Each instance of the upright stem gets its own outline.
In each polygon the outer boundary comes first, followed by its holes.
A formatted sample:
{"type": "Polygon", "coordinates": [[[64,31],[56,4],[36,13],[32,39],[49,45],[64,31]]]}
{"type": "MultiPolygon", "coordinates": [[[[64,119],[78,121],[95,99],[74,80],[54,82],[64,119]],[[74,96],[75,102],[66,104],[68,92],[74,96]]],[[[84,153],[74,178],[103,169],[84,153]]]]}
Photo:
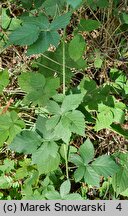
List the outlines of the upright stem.
{"type": "Polygon", "coordinates": [[[68,154],[67,147],[68,147],[65,143],[64,147],[65,161],[66,165],[65,163],[66,167],[66,174],[67,180],[69,178],[68,169],[68,154]]]}
{"type": "MultiPolygon", "coordinates": [[[[63,95],[65,95],[65,91],[66,83],[65,81],[66,77],[65,75],[66,71],[66,65],[65,50],[65,42],[66,32],[64,29],[63,42],[63,95]]],[[[67,180],[69,178],[68,167],[68,144],[65,144],[64,147],[65,163],[66,167],[66,174],[67,180]]]]}
{"type": "Polygon", "coordinates": [[[65,81],[66,77],[65,76],[66,68],[65,59],[66,61],[65,56],[65,32],[64,30],[63,43],[63,93],[65,96],[65,81]]]}
{"type": "MultiPolygon", "coordinates": [[[[63,95],[65,95],[66,83],[66,60],[65,45],[66,33],[66,29],[64,30],[63,39],[63,95]]],[[[68,170],[69,170],[68,165],[68,159],[69,151],[69,147],[68,143],[64,145],[64,151],[65,159],[66,171],[66,175],[67,179],[69,179],[69,175],[68,170]]],[[[67,3],[66,12],[68,12],[69,6],[67,3]]]]}

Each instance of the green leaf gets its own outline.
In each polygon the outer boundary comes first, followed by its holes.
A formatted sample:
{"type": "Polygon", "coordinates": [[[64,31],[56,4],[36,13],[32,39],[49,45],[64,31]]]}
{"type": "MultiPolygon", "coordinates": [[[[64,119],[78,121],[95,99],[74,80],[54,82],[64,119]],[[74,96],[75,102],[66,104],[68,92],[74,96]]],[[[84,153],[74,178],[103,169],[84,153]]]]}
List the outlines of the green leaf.
{"type": "MultiPolygon", "coordinates": [[[[95,0],[97,1],[93,0],[87,0],[88,5],[94,10],[96,10],[100,8],[100,9],[104,8],[109,7],[109,1],[107,0],[102,1],[104,0],[95,0]]],[[[119,1],[114,1],[114,3],[117,2],[119,1]]]]}
{"type": "Polygon", "coordinates": [[[21,192],[23,197],[22,196],[22,200],[45,200],[44,194],[43,196],[38,189],[34,189],[34,191],[31,185],[30,186],[28,181],[24,187],[23,187],[21,192]]]}
{"type": "Polygon", "coordinates": [[[23,6],[23,7],[28,9],[32,7],[32,5],[33,1],[31,0],[21,0],[21,2],[23,6]]]}
{"type": "Polygon", "coordinates": [[[124,166],[124,165],[128,166],[128,151],[127,153],[125,152],[118,151],[120,152],[116,152],[114,155],[115,159],[120,161],[120,165],[124,166]]]}
{"type": "MultiPolygon", "coordinates": [[[[84,94],[84,88],[85,90],[85,94],[86,92],[84,99],[84,104],[85,108],[93,111],[96,110],[97,112],[99,104],[102,102],[106,103],[106,99],[110,93],[110,86],[106,85],[101,87],[98,87],[97,89],[96,84],[94,81],[89,81],[91,80],[86,78],[82,84],[82,91],[84,94]]],[[[113,105],[114,107],[114,103],[113,101],[113,105]]],[[[112,100],[113,99],[109,100],[112,101],[112,100]]],[[[108,110],[107,108],[106,110],[108,110]]],[[[110,107],[109,108],[110,110],[110,107]]]]}
{"type": "Polygon", "coordinates": [[[126,109],[126,104],[122,102],[120,102],[117,100],[115,100],[115,108],[123,110],[126,109]]]}
{"type": "Polygon", "coordinates": [[[14,160],[11,160],[7,158],[4,160],[4,164],[2,165],[0,165],[0,172],[1,170],[4,174],[7,173],[8,173],[12,170],[14,170],[14,160]]]}
{"type": "MultiPolygon", "coordinates": [[[[61,78],[61,84],[63,80],[63,73],[62,75],[63,67],[63,46],[61,42],[59,46],[54,52],[45,52],[43,56],[37,60],[37,65],[39,68],[39,72],[44,74],[46,78],[54,75],[56,73],[57,76],[61,78]]],[[[73,75],[72,69],[74,68],[77,70],[83,69],[84,70],[86,66],[85,59],[84,61],[81,57],[80,62],[81,60],[80,65],[78,61],[76,62],[74,61],[70,58],[68,48],[69,44],[67,42],[65,45],[65,53],[66,57],[65,61],[66,71],[65,77],[66,75],[66,83],[69,83],[71,80],[71,78],[73,75]]]]}
{"type": "Polygon", "coordinates": [[[123,124],[125,120],[125,114],[123,110],[116,108],[115,107],[112,111],[114,115],[114,117],[113,122],[114,122],[118,123],[123,124]]]}
{"type": "Polygon", "coordinates": [[[71,193],[73,194],[69,194],[64,197],[64,200],[83,200],[83,199],[80,194],[76,193],[71,193]]]}
{"type": "Polygon", "coordinates": [[[47,0],[34,0],[34,5],[37,9],[42,6],[42,4],[47,0]]]}
{"type": "Polygon", "coordinates": [[[61,139],[66,143],[69,143],[71,135],[71,132],[68,127],[64,127],[61,121],[60,121],[56,127],[55,128],[54,133],[56,138],[61,139]]]}
{"type": "Polygon", "coordinates": [[[50,26],[50,29],[53,30],[57,30],[63,28],[64,28],[69,24],[71,16],[71,13],[69,12],[63,15],[59,16],[54,20],[53,21],[50,26]]]}
{"type": "MultiPolygon", "coordinates": [[[[57,48],[55,52],[46,52],[45,57],[41,57],[41,59],[40,63],[42,63],[43,72],[45,70],[49,71],[49,73],[50,75],[52,71],[55,72],[62,77],[62,73],[63,59],[63,45],[61,42],[58,48],[57,48]],[[50,59],[54,60],[54,62],[50,60],[50,59]],[[44,67],[46,66],[47,68],[44,67]]],[[[65,61],[66,69],[66,80],[70,81],[71,75],[72,77],[72,73],[71,69],[73,68],[80,69],[85,69],[86,65],[84,60],[82,59],[81,65],[74,61],[70,58],[68,49],[69,45],[70,44],[66,43],[65,46],[66,63],[65,61]],[[83,65],[84,62],[84,67],[83,65]]],[[[46,74],[48,75],[47,72],[46,74]]]]}
{"type": "Polygon", "coordinates": [[[10,143],[16,135],[17,134],[25,127],[25,125],[23,121],[19,119],[19,118],[16,112],[14,111],[10,111],[12,112],[8,112],[4,114],[0,115],[0,145],[1,145],[6,141],[8,143],[10,143]]]}
{"type": "Polygon", "coordinates": [[[11,188],[13,183],[13,180],[10,176],[10,178],[6,176],[2,176],[4,175],[0,176],[0,188],[3,189],[7,189],[11,188]]]}
{"type": "MultiPolygon", "coordinates": [[[[32,188],[32,186],[36,186],[38,181],[39,181],[39,173],[37,169],[36,170],[34,165],[33,167],[32,165],[28,167],[29,174],[29,178],[25,179],[24,183],[22,187],[23,190],[25,187],[29,187],[32,188]]],[[[25,194],[21,191],[21,192],[23,195],[25,194]]]]}
{"type": "Polygon", "coordinates": [[[88,164],[94,157],[94,149],[93,145],[89,139],[88,139],[84,142],[85,143],[81,145],[79,149],[80,156],[82,157],[83,161],[84,164],[88,164]]]}
{"type": "Polygon", "coordinates": [[[47,110],[52,114],[60,114],[61,112],[60,106],[58,105],[59,104],[54,101],[50,100],[47,105],[47,110]]]}
{"type": "Polygon", "coordinates": [[[118,166],[111,157],[107,155],[102,155],[104,156],[99,156],[93,163],[92,161],[91,167],[101,176],[103,176],[107,178],[108,176],[112,176],[117,172],[119,167],[118,166]]]}
{"type": "MultiPolygon", "coordinates": [[[[104,8],[109,7],[109,1],[107,0],[101,1],[103,0],[98,0],[96,3],[98,8],[99,7],[100,9],[104,8]]],[[[115,0],[114,3],[116,2],[115,0]]]]}
{"type": "Polygon", "coordinates": [[[46,125],[47,130],[50,130],[55,128],[60,119],[60,116],[56,115],[51,117],[49,117],[51,118],[47,120],[46,125]]]}
{"type": "Polygon", "coordinates": [[[76,154],[72,155],[71,154],[70,161],[71,162],[73,163],[77,166],[83,166],[84,164],[84,163],[81,156],[80,156],[76,154]]]}
{"type": "Polygon", "coordinates": [[[63,127],[67,128],[65,127],[69,128],[70,131],[74,133],[78,134],[82,136],[85,136],[85,123],[84,116],[81,112],[77,110],[73,110],[72,112],[68,112],[63,116],[61,120],[63,127]]]}
{"type": "Polygon", "coordinates": [[[96,90],[96,82],[88,77],[86,75],[81,81],[78,87],[82,92],[87,93],[87,92],[90,93],[95,90],[96,90]]]}
{"type": "Polygon", "coordinates": [[[127,79],[126,75],[123,73],[122,73],[116,78],[115,83],[121,87],[122,88],[124,88],[125,82],[126,84],[127,79]]]}
{"type": "Polygon", "coordinates": [[[128,24],[128,14],[126,13],[122,13],[123,20],[125,24],[128,24]]]}
{"type": "Polygon", "coordinates": [[[39,27],[35,25],[31,24],[32,25],[26,24],[24,24],[24,25],[20,27],[14,31],[12,33],[9,37],[10,42],[16,45],[30,45],[34,43],[38,38],[40,31],[39,27]]]}
{"type": "Polygon", "coordinates": [[[54,31],[43,31],[45,32],[41,32],[38,38],[35,43],[34,43],[30,46],[29,47],[27,53],[28,56],[34,54],[38,54],[43,53],[48,50],[48,49],[50,46],[51,45],[55,45],[53,46],[57,47],[60,40],[60,34],[59,36],[58,32],[54,31]]]}
{"type": "Polygon", "coordinates": [[[25,130],[23,131],[15,137],[13,141],[10,145],[10,149],[16,152],[20,153],[29,154],[34,153],[41,144],[42,143],[42,139],[41,138],[36,132],[32,131],[25,130]]]}
{"type": "Polygon", "coordinates": [[[113,124],[115,123],[111,124],[110,129],[112,130],[120,135],[124,136],[127,140],[128,138],[128,130],[122,128],[120,124],[113,124]]]}
{"type": "Polygon", "coordinates": [[[128,170],[126,166],[122,167],[121,167],[118,173],[115,174],[112,179],[112,185],[114,189],[115,193],[116,191],[117,196],[121,193],[125,191],[128,187],[128,170]]]}
{"type": "Polygon", "coordinates": [[[28,176],[29,174],[27,167],[23,167],[21,168],[20,168],[16,170],[15,179],[18,180],[22,179],[28,176]]]}
{"type": "Polygon", "coordinates": [[[49,98],[56,94],[57,91],[55,91],[59,88],[60,84],[60,80],[61,79],[57,78],[53,77],[55,78],[48,78],[46,79],[46,83],[44,89],[45,94],[48,95],[49,98]]]}
{"type": "Polygon", "coordinates": [[[50,191],[45,194],[45,197],[49,200],[82,200],[82,196],[81,198],[80,194],[76,193],[69,194],[71,186],[70,182],[71,181],[67,180],[61,184],[60,189],[60,193],[59,195],[58,191],[50,191]]]}
{"type": "Polygon", "coordinates": [[[71,0],[67,0],[67,3],[73,7],[75,9],[76,8],[81,4],[83,0],[74,0],[76,1],[71,0]]]}
{"type": "Polygon", "coordinates": [[[100,179],[99,175],[89,166],[86,166],[86,168],[84,176],[84,180],[88,185],[95,186],[99,187],[100,179]]]}
{"type": "Polygon", "coordinates": [[[0,94],[2,94],[3,90],[9,83],[9,75],[7,70],[6,69],[2,71],[0,71],[0,94]]]}
{"type": "Polygon", "coordinates": [[[79,166],[75,172],[74,173],[75,182],[79,182],[84,176],[86,169],[86,167],[84,166],[79,166]]]}
{"type": "MultiPolygon", "coordinates": [[[[59,94],[52,95],[54,96],[52,97],[56,102],[61,103],[62,103],[65,97],[65,95],[61,93],[59,94]]],[[[51,111],[51,113],[52,113],[52,112],[51,111]]]]}
{"type": "Polygon", "coordinates": [[[96,131],[98,131],[104,128],[109,128],[113,121],[114,117],[113,113],[108,107],[108,110],[106,106],[106,110],[101,112],[97,115],[96,123],[95,127],[94,127],[96,131]]]}
{"type": "Polygon", "coordinates": [[[32,171],[30,167],[31,163],[31,159],[27,159],[26,157],[25,161],[23,161],[19,162],[20,168],[16,169],[15,178],[17,180],[23,179],[23,178],[28,176],[31,171],[32,171]]]}
{"type": "Polygon", "coordinates": [[[22,21],[23,20],[25,24],[34,25],[38,26],[41,30],[48,30],[49,28],[49,23],[48,18],[44,15],[42,14],[37,17],[33,16],[28,16],[22,17],[22,21]]]}
{"type": "Polygon", "coordinates": [[[2,23],[1,21],[2,27],[3,29],[7,29],[10,23],[10,19],[8,15],[7,14],[7,9],[3,8],[2,9],[2,13],[1,17],[2,23]]]}
{"type": "Polygon", "coordinates": [[[62,103],[61,108],[62,113],[69,112],[67,111],[74,110],[79,106],[83,99],[83,94],[73,94],[69,95],[65,96],[65,97],[62,103]]]}
{"type": "Polygon", "coordinates": [[[100,57],[101,56],[97,56],[94,62],[94,67],[97,68],[101,68],[103,61],[100,57]]]}
{"type": "Polygon", "coordinates": [[[47,131],[46,124],[48,118],[42,117],[43,116],[38,116],[36,123],[36,130],[38,134],[42,137],[43,137],[44,140],[48,141],[52,141],[56,140],[55,137],[54,133],[52,132],[54,131],[48,130],[47,131]]]}
{"type": "Polygon", "coordinates": [[[16,28],[20,26],[21,21],[19,19],[10,17],[7,15],[8,9],[6,8],[2,8],[2,14],[1,18],[2,22],[1,25],[3,29],[8,29],[10,31],[11,29],[11,31],[16,29],[16,28]]]}
{"type": "Polygon", "coordinates": [[[63,199],[67,194],[69,194],[71,188],[71,184],[69,180],[67,180],[61,184],[60,189],[60,194],[63,199]]]}
{"type": "Polygon", "coordinates": [[[58,168],[60,161],[60,157],[58,153],[58,147],[56,143],[51,141],[52,142],[45,142],[36,152],[32,154],[32,160],[33,164],[37,164],[38,169],[40,174],[46,174],[55,170],[58,168]]]}
{"type": "Polygon", "coordinates": [[[39,36],[37,41],[33,44],[30,46],[29,47],[27,51],[27,55],[29,56],[35,54],[39,54],[45,52],[47,49],[48,51],[49,45],[50,47],[50,42],[48,38],[47,37],[47,32],[41,32],[39,36]]]}
{"type": "MultiPolygon", "coordinates": [[[[87,2],[92,9],[97,10],[97,7],[101,9],[104,8],[109,7],[109,1],[107,0],[102,1],[104,0],[95,0],[97,1],[93,0],[87,0],[87,2]]],[[[114,2],[115,4],[119,2],[115,0],[114,2]]]]}
{"type": "Polygon", "coordinates": [[[69,45],[69,54],[72,60],[73,59],[75,61],[79,60],[79,59],[83,56],[85,48],[85,42],[84,38],[80,35],[76,35],[72,40],[69,45]],[[76,45],[77,43],[77,47],[76,45]]]}
{"type": "Polygon", "coordinates": [[[61,198],[60,194],[56,191],[48,191],[50,192],[46,193],[45,197],[49,200],[61,200],[61,198]]]}
{"type": "Polygon", "coordinates": [[[50,97],[56,93],[56,90],[59,86],[59,79],[57,78],[49,78],[45,79],[43,75],[39,73],[22,73],[19,77],[18,82],[22,90],[26,91],[27,93],[27,94],[24,99],[24,102],[27,103],[31,102],[35,105],[37,105],[38,104],[40,106],[46,105],[49,100],[50,97]]]}
{"type": "Polygon", "coordinates": [[[21,23],[21,20],[20,20],[16,18],[12,18],[12,21],[11,22],[8,30],[11,31],[13,31],[20,27],[21,23]]]}
{"type": "Polygon", "coordinates": [[[68,148],[69,147],[65,144],[61,144],[60,151],[59,150],[61,157],[65,160],[66,159],[65,150],[66,148],[66,151],[70,152],[68,154],[69,161],[71,157],[71,156],[76,153],[77,153],[77,148],[73,146],[71,146],[68,148]]]}
{"type": "Polygon", "coordinates": [[[49,132],[46,128],[46,126],[47,118],[45,117],[43,117],[39,115],[36,122],[36,130],[39,135],[40,133],[41,138],[42,137],[44,138],[42,139],[49,140],[53,139],[53,135],[52,134],[50,130],[49,132]]]}
{"type": "Polygon", "coordinates": [[[125,94],[128,95],[128,81],[127,79],[126,85],[124,87],[125,94]]]}
{"type": "Polygon", "coordinates": [[[128,197],[128,187],[126,190],[121,193],[119,193],[123,196],[124,196],[128,197]]]}
{"type": "Polygon", "coordinates": [[[44,147],[44,154],[49,155],[50,155],[55,158],[57,154],[58,150],[58,146],[54,141],[51,141],[43,143],[43,145],[42,150],[44,147]]]}
{"type": "Polygon", "coordinates": [[[48,0],[44,2],[43,5],[43,6],[45,9],[46,14],[53,17],[57,15],[58,13],[59,15],[61,10],[62,12],[63,7],[65,4],[65,0],[53,0],[55,1],[51,0],[48,0]]]}
{"type": "Polygon", "coordinates": [[[92,19],[84,20],[86,19],[82,19],[81,18],[80,23],[78,27],[79,30],[81,31],[85,31],[89,32],[99,28],[100,26],[100,22],[96,20],[90,20],[92,19]]]}
{"type": "Polygon", "coordinates": [[[38,91],[38,90],[43,88],[46,82],[45,77],[41,74],[37,73],[33,73],[27,72],[26,73],[22,73],[18,78],[18,83],[22,90],[28,92],[34,91],[38,91]]]}

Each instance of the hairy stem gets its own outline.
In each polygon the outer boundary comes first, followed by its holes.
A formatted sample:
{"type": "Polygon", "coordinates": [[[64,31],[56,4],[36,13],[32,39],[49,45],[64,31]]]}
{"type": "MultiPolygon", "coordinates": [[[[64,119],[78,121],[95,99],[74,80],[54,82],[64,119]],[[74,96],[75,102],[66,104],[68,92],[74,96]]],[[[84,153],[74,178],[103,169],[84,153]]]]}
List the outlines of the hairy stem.
{"type": "Polygon", "coordinates": [[[65,96],[65,79],[66,77],[65,76],[66,68],[65,59],[66,61],[65,56],[65,32],[64,30],[63,43],[63,93],[65,96]]]}
{"type": "Polygon", "coordinates": [[[67,151],[68,145],[65,144],[64,146],[64,150],[65,160],[66,170],[66,174],[67,180],[69,178],[68,167],[68,149],[67,151]]]}

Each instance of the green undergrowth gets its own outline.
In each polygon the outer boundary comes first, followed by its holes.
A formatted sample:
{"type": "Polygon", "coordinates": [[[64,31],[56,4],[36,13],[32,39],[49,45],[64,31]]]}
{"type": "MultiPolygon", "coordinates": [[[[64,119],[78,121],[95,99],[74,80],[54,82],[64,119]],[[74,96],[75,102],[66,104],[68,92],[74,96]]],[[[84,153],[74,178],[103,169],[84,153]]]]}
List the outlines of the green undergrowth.
{"type": "Polygon", "coordinates": [[[126,71],[127,67],[127,52],[126,47],[127,43],[128,15],[126,9],[127,6],[125,2],[116,0],[111,1],[91,0],[85,1],[79,0],[75,1],[67,0],[40,0],[36,1],[32,0],[10,1],[2,1],[1,13],[2,23],[2,29],[0,36],[1,59],[10,48],[23,60],[18,63],[18,67],[9,68],[4,66],[0,72],[0,96],[1,100],[0,109],[0,147],[1,151],[0,156],[0,199],[12,200],[25,199],[36,200],[45,199],[49,200],[53,199],[70,200],[97,199],[127,199],[128,195],[128,151],[127,147],[128,131],[127,127],[128,113],[128,83],[126,71]],[[107,151],[98,152],[100,138],[101,134],[105,134],[100,139],[105,140],[103,137],[109,137],[106,144],[107,146],[107,151]],[[109,148],[112,141],[116,147],[111,150],[109,148]],[[23,52],[23,57],[19,56],[21,48],[23,52]]]}

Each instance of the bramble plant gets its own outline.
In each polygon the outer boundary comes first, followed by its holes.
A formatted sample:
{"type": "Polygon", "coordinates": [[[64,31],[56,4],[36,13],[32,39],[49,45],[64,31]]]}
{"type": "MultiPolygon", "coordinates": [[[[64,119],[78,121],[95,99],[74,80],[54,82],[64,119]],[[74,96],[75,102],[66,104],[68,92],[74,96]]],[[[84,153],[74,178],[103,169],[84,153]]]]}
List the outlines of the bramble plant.
{"type": "Polygon", "coordinates": [[[17,49],[23,48],[26,55],[30,62],[29,67],[22,68],[13,75],[6,69],[2,69],[0,73],[0,93],[7,103],[8,98],[14,98],[13,105],[10,103],[4,107],[0,106],[0,143],[1,149],[6,148],[7,153],[0,166],[0,186],[1,190],[0,195],[0,199],[60,199],[64,200],[73,199],[87,199],[88,191],[92,188],[96,189],[99,193],[101,198],[108,199],[115,199],[121,196],[128,197],[128,153],[126,148],[124,152],[120,151],[120,146],[115,152],[105,152],[101,154],[97,154],[97,150],[98,142],[89,134],[97,134],[103,131],[109,133],[116,134],[124,139],[128,139],[128,130],[121,126],[127,122],[127,109],[128,87],[127,75],[123,70],[117,67],[119,60],[126,52],[125,48],[120,44],[126,44],[125,32],[128,26],[128,14],[124,11],[119,10],[119,0],[108,1],[78,0],[74,1],[70,0],[29,0],[13,1],[4,1],[1,15],[2,19],[2,30],[0,34],[1,39],[0,46],[3,51],[13,45],[17,49]],[[12,93],[8,93],[8,87],[14,75],[16,78],[16,85],[21,93],[19,100],[12,93]],[[111,50],[115,51],[114,58],[116,59],[108,74],[107,65],[107,61],[112,59],[111,50]],[[19,15],[15,15],[11,4],[19,10],[19,15]],[[24,117],[25,112],[31,116],[28,122],[24,117]],[[95,74],[91,75],[92,73],[90,68],[94,68],[95,74]],[[109,26],[110,20],[113,20],[111,28],[109,26]],[[71,188],[75,184],[78,190],[71,188]],[[77,73],[83,77],[78,79],[77,73]],[[118,35],[123,36],[120,40],[118,35]],[[98,76],[99,70],[102,73],[98,76]],[[89,74],[84,72],[89,70],[89,74]]]}

